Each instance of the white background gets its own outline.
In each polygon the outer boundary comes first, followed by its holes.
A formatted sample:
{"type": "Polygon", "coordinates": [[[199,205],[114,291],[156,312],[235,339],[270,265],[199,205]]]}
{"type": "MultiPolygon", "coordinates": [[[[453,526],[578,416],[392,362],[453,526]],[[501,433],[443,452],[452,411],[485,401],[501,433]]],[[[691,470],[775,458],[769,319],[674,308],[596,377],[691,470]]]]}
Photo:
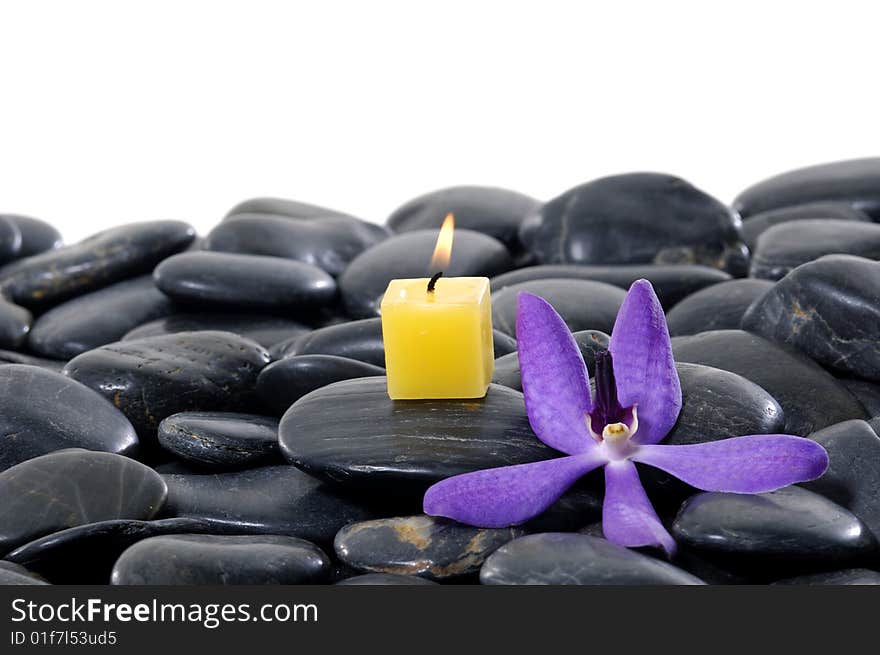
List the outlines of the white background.
{"type": "Polygon", "coordinates": [[[675,172],[726,201],[752,182],[782,170],[821,161],[880,154],[880,52],[876,3],[673,2],[398,2],[269,2],[76,0],[0,2],[0,212],[26,213],[54,222],[70,241],[118,223],[159,218],[184,218],[206,232],[235,202],[251,196],[272,195],[323,204],[378,221],[409,197],[446,185],[471,183],[507,186],[544,199],[599,175],[642,169],[675,172]]]}

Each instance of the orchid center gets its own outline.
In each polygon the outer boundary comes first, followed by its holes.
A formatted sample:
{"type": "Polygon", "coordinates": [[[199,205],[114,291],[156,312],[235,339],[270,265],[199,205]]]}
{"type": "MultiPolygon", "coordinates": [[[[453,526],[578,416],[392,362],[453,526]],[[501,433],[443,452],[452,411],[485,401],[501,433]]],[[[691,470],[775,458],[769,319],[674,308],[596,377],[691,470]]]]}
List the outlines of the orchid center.
{"type": "Polygon", "coordinates": [[[623,408],[618,399],[616,382],[614,376],[612,355],[608,351],[597,353],[594,381],[595,385],[595,400],[593,409],[586,418],[590,433],[596,442],[602,445],[612,459],[623,459],[632,452],[635,446],[631,441],[638,428],[637,410],[635,406],[623,408]]]}

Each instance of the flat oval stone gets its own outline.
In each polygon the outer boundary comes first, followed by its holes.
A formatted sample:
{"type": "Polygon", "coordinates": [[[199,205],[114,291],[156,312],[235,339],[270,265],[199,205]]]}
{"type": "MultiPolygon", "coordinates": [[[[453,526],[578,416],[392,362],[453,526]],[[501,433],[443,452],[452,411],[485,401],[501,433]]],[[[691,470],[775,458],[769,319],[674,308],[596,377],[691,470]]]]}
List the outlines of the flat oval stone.
{"type": "Polygon", "coordinates": [[[230,220],[242,215],[266,214],[290,218],[307,219],[320,218],[330,216],[339,216],[351,218],[356,218],[349,214],[333,209],[300,201],[270,197],[259,197],[248,199],[239,203],[228,211],[224,220],[230,220]]]}
{"type": "Polygon", "coordinates": [[[679,362],[687,362],[711,366],[736,373],[762,387],[779,403],[785,414],[785,433],[805,436],[816,430],[852,418],[864,418],[864,410],[856,399],[834,378],[809,358],[754,334],[738,330],[718,330],[672,339],[674,358],[679,362]]]}
{"type": "Polygon", "coordinates": [[[24,567],[15,563],[6,561],[0,561],[0,586],[44,585],[49,584],[44,580],[30,572],[24,567]]]}
{"type": "MultiPolygon", "coordinates": [[[[764,337],[796,348],[818,362],[834,370],[880,382],[880,350],[876,347],[880,336],[880,263],[857,257],[834,255],[806,264],[793,271],[753,305],[744,316],[743,327],[764,337]]],[[[863,418],[856,414],[845,418],[863,418]]]]}
{"type": "Polygon", "coordinates": [[[71,360],[64,368],[64,373],[98,392],[113,402],[131,421],[141,438],[148,444],[155,444],[156,430],[163,418],[184,411],[249,411],[255,403],[254,390],[258,373],[269,361],[268,352],[257,344],[230,333],[205,331],[144,338],[114,343],[84,353],[71,360]]]}
{"type": "Polygon", "coordinates": [[[294,536],[322,544],[329,544],[341,528],[350,523],[374,518],[374,511],[365,505],[340,495],[335,488],[289,465],[280,465],[212,475],[168,474],[163,476],[168,485],[168,497],[163,510],[163,516],[192,518],[207,521],[227,531],[233,529],[246,533],[276,534],[294,536]]]}
{"type": "Polygon", "coordinates": [[[541,210],[541,225],[529,228],[529,248],[541,264],[698,264],[720,269],[739,276],[745,274],[747,267],[747,250],[741,241],[739,216],[724,204],[677,177],[656,173],[633,173],[602,178],[573,188],[545,204],[541,210]]]}
{"type": "Polygon", "coordinates": [[[215,251],[269,256],[294,260],[317,266],[333,276],[339,276],[354,258],[366,249],[382,241],[389,233],[386,228],[346,216],[324,216],[313,220],[274,215],[239,213],[229,217],[208,234],[205,245],[208,250],[215,251]]]}
{"type": "Polygon", "coordinates": [[[672,526],[672,534],[679,543],[707,555],[727,561],[737,561],[743,565],[793,569],[833,564],[837,566],[863,557],[877,548],[875,540],[863,523],[847,510],[820,495],[799,487],[791,486],[772,492],[753,495],[712,492],[696,494],[684,503],[672,526]]]}
{"type": "Polygon", "coordinates": [[[22,215],[5,214],[4,217],[16,225],[21,235],[21,243],[17,254],[17,258],[23,258],[38,254],[61,247],[62,239],[60,232],[50,224],[42,220],[22,215]]]}
{"type": "Polygon", "coordinates": [[[832,585],[836,586],[845,585],[880,585],[880,572],[858,568],[803,575],[776,581],[774,585],[800,585],[819,586],[832,585]]]}
{"type": "Polygon", "coordinates": [[[841,384],[852,394],[856,397],[865,409],[868,417],[880,417],[880,383],[852,378],[838,378],[841,384]]]}
{"type": "Polygon", "coordinates": [[[10,302],[0,297],[0,348],[19,349],[26,341],[33,322],[32,314],[26,309],[10,302]]]}
{"type": "Polygon", "coordinates": [[[493,354],[495,359],[510,354],[517,352],[517,344],[514,337],[496,329],[493,329],[493,354]]]}
{"type": "MultiPolygon", "coordinates": [[[[381,299],[391,279],[430,277],[428,269],[438,236],[439,227],[432,230],[417,230],[393,236],[367,250],[352,261],[339,280],[341,294],[346,309],[353,318],[364,318],[378,316],[381,299]]],[[[501,242],[487,235],[464,229],[456,229],[450,266],[443,272],[446,277],[473,276],[483,276],[490,277],[510,269],[513,265],[509,251],[501,242]]]]}
{"type": "Polygon", "coordinates": [[[521,537],[502,546],[487,559],[480,572],[480,582],[485,585],[704,585],[700,579],[672,565],[611,543],[604,539],[583,534],[550,532],[521,537]]]}
{"type": "Polygon", "coordinates": [[[418,576],[378,573],[369,573],[344,579],[334,584],[341,586],[411,586],[434,585],[439,584],[430,580],[418,576]]]}
{"type": "Polygon", "coordinates": [[[738,195],[734,202],[734,207],[743,217],[777,208],[815,202],[840,202],[849,204],[873,216],[880,215],[880,158],[865,158],[833,162],[797,169],[771,177],[750,187],[738,195]]]}
{"type": "Polygon", "coordinates": [[[300,355],[332,355],[356,360],[384,368],[385,363],[384,344],[382,333],[381,319],[375,318],[347,322],[320,328],[302,336],[278,344],[273,350],[273,356],[279,359],[300,355]]]}
{"type": "Polygon", "coordinates": [[[69,359],[94,348],[117,341],[130,330],[136,326],[173,312],[172,301],[156,288],[150,275],[130,279],[75,298],[54,307],[39,317],[30,332],[29,345],[34,352],[49,358],[69,359]]]}
{"type": "Polygon", "coordinates": [[[310,392],[335,382],[362,377],[382,376],[386,373],[384,368],[349,358],[330,355],[302,355],[289,357],[272,363],[262,370],[257,380],[257,393],[264,406],[275,415],[280,416],[297,400],[310,392]]]}
{"type": "Polygon", "coordinates": [[[567,278],[588,280],[610,284],[627,290],[637,279],[648,279],[652,284],[662,305],[668,309],[687,296],[700,290],[731,279],[730,275],[715,268],[684,264],[672,264],[664,265],[650,264],[599,266],[569,265],[552,265],[530,266],[498,275],[490,280],[493,294],[507,286],[535,280],[553,278],[567,278]]]}
{"type": "Polygon", "coordinates": [[[324,579],[330,568],[330,560],[317,546],[305,540],[294,537],[273,535],[247,536],[181,534],[153,537],[140,541],[125,551],[113,567],[111,583],[115,585],[253,585],[276,584],[313,584],[324,579]]]}
{"type": "Polygon", "coordinates": [[[6,215],[0,215],[0,264],[8,262],[18,257],[22,243],[22,236],[17,224],[6,215]]]}
{"type": "Polygon", "coordinates": [[[519,249],[518,231],[521,224],[528,216],[536,212],[540,206],[540,201],[521,193],[496,187],[474,186],[456,186],[430,192],[408,201],[394,211],[387,220],[387,225],[397,233],[423,229],[439,229],[447,213],[454,213],[456,227],[475,231],[494,237],[514,251],[519,249]]]}
{"type": "Polygon", "coordinates": [[[525,291],[541,297],[551,304],[572,331],[595,330],[610,333],[625,294],[622,289],[604,283],[575,279],[540,279],[508,286],[493,294],[492,303],[492,321],[495,328],[512,336],[516,334],[517,293],[525,291]]]}
{"type": "Polygon", "coordinates": [[[539,441],[531,430],[521,394],[505,387],[490,385],[486,398],[471,400],[392,401],[388,397],[385,377],[371,377],[339,382],[317,390],[298,400],[283,417],[279,429],[282,452],[290,462],[310,473],[343,486],[370,489],[393,489],[396,494],[421,493],[432,483],[460,473],[553,458],[557,453],[539,441]]]}
{"type": "Polygon", "coordinates": [[[54,360],[46,358],[37,357],[18,352],[6,350],[0,350],[0,365],[13,364],[23,364],[43,368],[54,371],[60,371],[66,363],[64,360],[54,360]]]}
{"type": "Polygon", "coordinates": [[[148,337],[198,331],[220,331],[229,332],[254,341],[267,348],[271,347],[283,341],[304,335],[312,329],[302,323],[285,317],[258,314],[222,313],[199,312],[174,314],[136,327],[123,336],[123,341],[148,337]]]}
{"type": "Polygon", "coordinates": [[[183,412],[168,417],[159,424],[158,441],[161,446],[181,459],[203,468],[214,470],[232,470],[282,462],[277,437],[278,419],[258,415],[227,412],[183,412]]]}
{"type": "Polygon", "coordinates": [[[203,251],[178,254],[163,261],[154,271],[155,282],[159,289],[179,302],[214,308],[237,308],[286,313],[301,313],[310,308],[331,303],[337,295],[336,281],[324,270],[303,262],[272,257],[203,251]]]}
{"type": "Polygon", "coordinates": [[[0,506],[0,555],[41,536],[86,523],[119,518],[149,519],[158,511],[166,496],[166,484],[155,471],[131,459],[115,454],[69,449],[28,460],[0,473],[0,496],[5,500],[0,506]]]}
{"type": "Polygon", "coordinates": [[[115,282],[149,272],[162,259],[188,247],[196,235],[191,225],[178,221],[155,221],[125,225],[101,232],[77,244],[53,250],[18,261],[0,270],[0,289],[17,303],[28,307],[54,305],[75,295],[89,292],[115,282]]]}
{"type": "Polygon", "coordinates": [[[335,538],[334,548],[341,561],[356,569],[379,573],[422,576],[434,580],[444,580],[477,573],[487,557],[499,547],[524,533],[520,528],[487,529],[475,528],[452,521],[420,515],[416,516],[379,519],[351,524],[343,528],[335,538]]]}
{"type": "Polygon", "coordinates": [[[0,366],[0,459],[0,471],[30,459],[56,451],[71,448],[81,448],[131,456],[137,451],[138,439],[134,429],[126,417],[102,396],[91,389],[57,372],[29,365],[13,364],[0,366]]]}
{"type": "Polygon", "coordinates": [[[696,292],[676,304],[667,314],[667,322],[670,335],[675,336],[688,335],[710,330],[739,329],[743,316],[752,303],[773,287],[773,283],[767,280],[745,279],[738,279],[720,283],[696,292]]]}
{"type": "Polygon", "coordinates": [[[784,223],[810,219],[831,219],[870,222],[871,218],[864,212],[845,203],[825,202],[817,202],[769,210],[749,217],[743,222],[742,231],[743,239],[751,252],[757,244],[758,237],[771,227],[784,223]]]}
{"type": "Polygon", "coordinates": [[[847,254],[880,261],[880,224],[833,220],[803,220],[795,223],[786,223],[768,229],[759,239],[751,261],[750,276],[758,278],[779,280],[795,268],[825,255],[838,254],[847,254]]]}

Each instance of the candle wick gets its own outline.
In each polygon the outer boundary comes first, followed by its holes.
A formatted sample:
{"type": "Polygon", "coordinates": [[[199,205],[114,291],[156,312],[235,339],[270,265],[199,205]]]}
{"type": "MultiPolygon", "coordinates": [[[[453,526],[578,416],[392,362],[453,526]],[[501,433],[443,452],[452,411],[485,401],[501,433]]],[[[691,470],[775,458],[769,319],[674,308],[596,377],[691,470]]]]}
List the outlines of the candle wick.
{"type": "Polygon", "coordinates": [[[432,294],[435,290],[435,286],[439,278],[443,275],[442,270],[433,275],[429,281],[427,287],[427,291],[432,294]]]}

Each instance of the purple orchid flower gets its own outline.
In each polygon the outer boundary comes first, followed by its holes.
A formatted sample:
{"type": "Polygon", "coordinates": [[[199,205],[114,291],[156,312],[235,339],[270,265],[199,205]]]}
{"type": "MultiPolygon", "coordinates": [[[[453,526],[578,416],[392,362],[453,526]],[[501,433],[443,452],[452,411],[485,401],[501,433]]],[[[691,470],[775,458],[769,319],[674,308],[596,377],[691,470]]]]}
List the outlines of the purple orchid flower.
{"type": "Polygon", "coordinates": [[[654,546],[663,548],[670,557],[676,549],[673,538],[662,525],[642,486],[634,462],[654,466],[701,490],[756,494],[820,477],[828,467],[828,454],[820,444],[802,437],[783,434],[751,435],[692,445],[660,445],[675,424],[682,405],[681,390],[664,313],[649,281],[639,280],[632,285],[615,320],[608,353],[600,353],[596,360],[595,397],[591,397],[589,377],[580,350],[564,321],[546,300],[527,293],[518,294],[517,339],[524,397],[530,424],[541,442],[568,455],[554,459],[463,474],[439,482],[428,489],[423,502],[425,514],[450,518],[476,527],[493,528],[521,524],[544,511],[581,477],[600,466],[605,468],[605,496],[603,506],[603,531],[607,540],[626,547],[654,546]]]}

